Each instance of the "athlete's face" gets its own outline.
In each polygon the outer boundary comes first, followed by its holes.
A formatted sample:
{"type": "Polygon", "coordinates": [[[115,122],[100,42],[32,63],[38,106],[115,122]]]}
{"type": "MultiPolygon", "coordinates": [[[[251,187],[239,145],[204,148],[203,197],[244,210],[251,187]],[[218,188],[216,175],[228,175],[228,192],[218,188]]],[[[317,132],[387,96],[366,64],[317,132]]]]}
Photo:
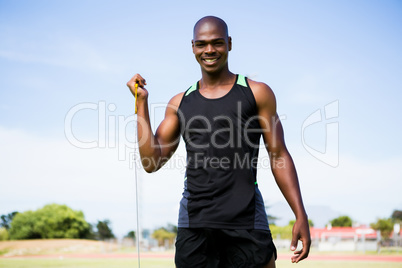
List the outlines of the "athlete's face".
{"type": "Polygon", "coordinates": [[[204,22],[197,26],[194,32],[194,39],[192,40],[192,44],[193,52],[197,60],[200,65],[202,70],[208,73],[213,73],[221,71],[225,67],[227,67],[228,57],[228,53],[231,49],[231,37],[228,37],[225,27],[218,23],[213,21],[204,22]]]}

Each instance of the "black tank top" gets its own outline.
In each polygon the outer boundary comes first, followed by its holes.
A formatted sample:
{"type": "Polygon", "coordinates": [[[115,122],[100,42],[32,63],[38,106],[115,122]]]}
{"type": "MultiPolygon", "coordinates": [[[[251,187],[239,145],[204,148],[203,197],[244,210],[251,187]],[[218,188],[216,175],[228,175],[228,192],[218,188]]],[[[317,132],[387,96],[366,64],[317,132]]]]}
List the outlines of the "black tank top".
{"type": "Polygon", "coordinates": [[[185,142],[187,153],[187,163],[185,179],[185,185],[179,213],[179,227],[202,228],[249,229],[269,229],[263,200],[256,181],[257,163],[261,132],[255,98],[244,75],[237,75],[236,82],[228,93],[220,98],[212,99],[205,98],[199,91],[198,82],[186,91],[178,108],[178,113],[181,134],[185,142]]]}

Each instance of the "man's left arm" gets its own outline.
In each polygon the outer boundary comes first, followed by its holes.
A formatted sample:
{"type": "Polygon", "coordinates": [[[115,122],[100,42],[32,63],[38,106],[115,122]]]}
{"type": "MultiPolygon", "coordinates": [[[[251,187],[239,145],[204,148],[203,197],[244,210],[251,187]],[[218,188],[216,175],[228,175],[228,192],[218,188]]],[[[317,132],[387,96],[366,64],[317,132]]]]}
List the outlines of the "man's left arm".
{"type": "Polygon", "coordinates": [[[296,249],[298,240],[302,241],[303,245],[302,249],[294,252],[294,256],[292,256],[292,262],[298,262],[304,259],[308,256],[311,243],[311,239],[309,230],[308,219],[303,203],[296,170],[292,158],[285,145],[283,130],[282,126],[276,111],[276,103],[275,96],[271,89],[266,84],[248,80],[251,87],[257,103],[259,122],[263,132],[264,142],[270,157],[271,169],[275,178],[276,182],[295,215],[296,221],[293,227],[292,235],[291,250],[293,251],[296,249]]]}

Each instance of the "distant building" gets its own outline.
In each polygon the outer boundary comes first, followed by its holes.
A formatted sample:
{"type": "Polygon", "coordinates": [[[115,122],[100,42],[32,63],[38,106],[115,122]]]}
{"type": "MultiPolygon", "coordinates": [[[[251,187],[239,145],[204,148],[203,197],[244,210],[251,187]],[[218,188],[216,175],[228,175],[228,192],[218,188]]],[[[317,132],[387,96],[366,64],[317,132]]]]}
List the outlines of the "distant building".
{"type": "Polygon", "coordinates": [[[366,227],[333,227],[329,226],[325,228],[316,228],[312,227],[310,230],[312,241],[312,245],[320,251],[367,251],[377,251],[379,246],[379,242],[381,238],[379,231],[366,227]]]}

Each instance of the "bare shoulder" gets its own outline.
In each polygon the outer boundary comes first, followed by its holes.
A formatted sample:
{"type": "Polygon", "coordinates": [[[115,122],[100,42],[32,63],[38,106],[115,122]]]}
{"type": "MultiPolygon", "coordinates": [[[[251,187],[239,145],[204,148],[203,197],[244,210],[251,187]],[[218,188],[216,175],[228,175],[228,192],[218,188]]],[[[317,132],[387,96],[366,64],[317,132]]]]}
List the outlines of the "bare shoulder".
{"type": "Polygon", "coordinates": [[[248,78],[248,82],[252,91],[257,104],[258,109],[267,108],[276,110],[276,99],[273,90],[266,84],[262,82],[254,81],[248,78]]]}
{"type": "Polygon", "coordinates": [[[182,93],[177,94],[171,98],[168,104],[167,111],[170,110],[175,113],[176,113],[183,97],[185,92],[180,92],[182,93]]]}

